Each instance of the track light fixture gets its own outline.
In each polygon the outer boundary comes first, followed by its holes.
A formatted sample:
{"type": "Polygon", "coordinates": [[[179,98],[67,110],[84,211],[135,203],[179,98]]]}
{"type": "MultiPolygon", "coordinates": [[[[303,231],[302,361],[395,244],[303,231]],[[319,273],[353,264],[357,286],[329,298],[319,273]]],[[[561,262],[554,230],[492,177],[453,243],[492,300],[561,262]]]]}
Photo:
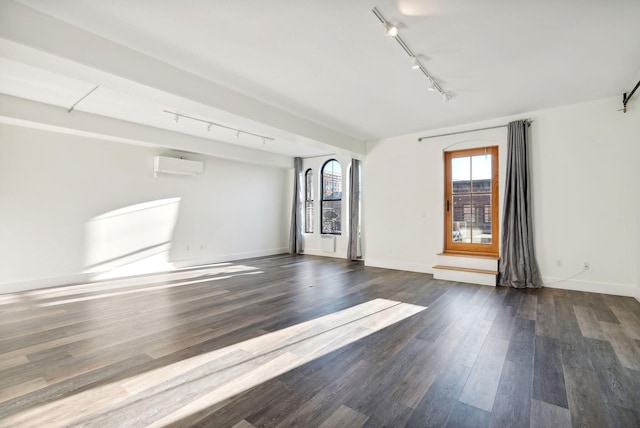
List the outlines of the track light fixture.
{"type": "Polygon", "coordinates": [[[394,26],[390,25],[386,25],[386,35],[390,37],[397,37],[398,33],[398,28],[394,26]]]}
{"type": "Polygon", "coordinates": [[[206,120],[183,114],[167,110],[162,111],[173,116],[172,120],[178,124],[179,118],[185,118],[190,120],[199,122],[203,123],[207,125],[207,131],[211,132],[211,127],[214,126],[230,130],[236,133],[235,137],[238,139],[241,133],[255,137],[261,138],[263,144],[265,144],[267,140],[270,141],[274,141],[275,139],[271,137],[261,135],[225,125],[220,124],[212,121],[206,120]]]}
{"type": "Polygon", "coordinates": [[[451,98],[450,95],[445,92],[422,64],[418,58],[401,37],[396,26],[392,25],[381,13],[376,7],[371,10],[384,26],[386,35],[394,38],[409,56],[411,59],[411,68],[415,70],[420,70],[428,78],[428,91],[437,91],[442,97],[443,101],[447,101],[451,98]]]}

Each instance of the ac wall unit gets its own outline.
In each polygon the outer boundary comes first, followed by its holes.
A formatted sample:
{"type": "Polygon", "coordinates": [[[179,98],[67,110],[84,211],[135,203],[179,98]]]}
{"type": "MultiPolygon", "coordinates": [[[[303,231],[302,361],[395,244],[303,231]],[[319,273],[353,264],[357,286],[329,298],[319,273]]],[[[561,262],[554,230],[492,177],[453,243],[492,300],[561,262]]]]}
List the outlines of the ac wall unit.
{"type": "Polygon", "coordinates": [[[203,173],[203,162],[163,156],[154,156],[154,174],[156,177],[160,174],[167,174],[189,176],[197,176],[203,173]]]}
{"type": "Polygon", "coordinates": [[[336,247],[336,240],[334,235],[321,235],[321,250],[324,252],[331,253],[335,253],[336,247]]]}

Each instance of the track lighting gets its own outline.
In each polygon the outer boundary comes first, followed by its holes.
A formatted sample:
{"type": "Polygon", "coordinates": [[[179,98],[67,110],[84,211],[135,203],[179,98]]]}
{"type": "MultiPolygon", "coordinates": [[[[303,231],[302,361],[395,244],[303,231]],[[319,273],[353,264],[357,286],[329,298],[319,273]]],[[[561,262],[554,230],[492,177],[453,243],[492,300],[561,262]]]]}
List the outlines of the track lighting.
{"type": "Polygon", "coordinates": [[[259,138],[261,138],[264,145],[268,139],[270,141],[276,140],[274,138],[261,135],[236,128],[224,125],[211,121],[198,118],[180,113],[175,112],[167,110],[163,110],[164,112],[173,116],[172,120],[178,124],[179,118],[185,118],[190,120],[199,122],[203,123],[207,125],[207,131],[210,132],[212,126],[214,126],[230,130],[235,132],[235,137],[238,139],[241,133],[259,138]]]}
{"type": "Polygon", "coordinates": [[[420,70],[428,80],[428,91],[437,91],[442,97],[443,101],[447,101],[451,98],[450,95],[445,92],[422,64],[414,53],[409,47],[399,34],[398,28],[390,23],[386,19],[376,7],[371,10],[374,14],[385,27],[386,36],[392,36],[409,56],[411,60],[411,68],[415,70],[420,70]]]}

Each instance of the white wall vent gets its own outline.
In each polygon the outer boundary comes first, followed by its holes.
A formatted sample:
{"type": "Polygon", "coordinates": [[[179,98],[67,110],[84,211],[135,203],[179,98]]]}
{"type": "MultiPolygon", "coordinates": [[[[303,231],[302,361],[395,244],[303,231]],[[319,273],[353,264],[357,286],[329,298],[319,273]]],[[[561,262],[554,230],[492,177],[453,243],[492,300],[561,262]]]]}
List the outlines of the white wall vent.
{"type": "Polygon", "coordinates": [[[203,162],[163,156],[154,156],[154,176],[158,176],[160,174],[165,174],[189,176],[197,176],[203,173],[203,162]]]}
{"type": "Polygon", "coordinates": [[[331,235],[321,235],[321,250],[324,252],[330,253],[334,253],[335,251],[336,243],[335,236],[331,235]]]}

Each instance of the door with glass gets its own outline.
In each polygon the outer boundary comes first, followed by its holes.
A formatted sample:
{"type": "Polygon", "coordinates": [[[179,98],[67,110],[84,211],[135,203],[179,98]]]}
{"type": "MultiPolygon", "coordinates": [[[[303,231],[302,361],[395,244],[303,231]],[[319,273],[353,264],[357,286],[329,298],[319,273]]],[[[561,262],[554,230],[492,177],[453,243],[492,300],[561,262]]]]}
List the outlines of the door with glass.
{"type": "Polygon", "coordinates": [[[497,256],[499,251],[498,216],[498,146],[445,152],[445,252],[497,256]]]}

